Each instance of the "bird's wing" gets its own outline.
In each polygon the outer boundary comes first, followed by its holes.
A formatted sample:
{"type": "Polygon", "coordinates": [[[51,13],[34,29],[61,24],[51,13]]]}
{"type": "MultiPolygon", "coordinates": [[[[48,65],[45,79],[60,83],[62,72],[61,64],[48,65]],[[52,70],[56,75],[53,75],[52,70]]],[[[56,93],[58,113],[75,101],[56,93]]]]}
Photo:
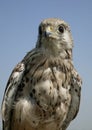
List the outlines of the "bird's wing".
{"type": "Polygon", "coordinates": [[[71,79],[71,90],[72,88],[71,94],[72,98],[73,106],[75,109],[75,114],[73,115],[73,119],[76,117],[79,110],[80,101],[81,97],[81,92],[82,80],[78,73],[75,69],[73,69],[71,79]]]}
{"type": "MultiPolygon", "coordinates": [[[[10,130],[11,121],[12,115],[12,111],[15,101],[15,97],[17,93],[18,89],[19,86],[23,78],[25,73],[27,73],[28,69],[25,67],[29,64],[31,64],[31,67],[34,66],[35,66],[35,67],[36,69],[39,65],[38,63],[36,66],[34,65],[34,63],[32,60],[33,60],[35,56],[41,57],[42,60],[42,57],[40,53],[39,54],[39,49],[33,49],[33,50],[27,53],[27,54],[19,64],[17,64],[17,65],[12,72],[9,79],[7,84],[6,87],[4,95],[2,104],[1,109],[2,113],[3,129],[4,130],[10,130]]],[[[32,72],[34,73],[34,68],[32,72]]],[[[39,60],[40,62],[40,59],[39,60]]]]}
{"type": "Polygon", "coordinates": [[[19,85],[22,79],[25,69],[25,66],[22,62],[20,63],[14,68],[13,72],[12,72],[7,84],[4,95],[1,109],[2,110],[2,114],[3,126],[3,130],[9,130],[10,124],[10,117],[11,111],[13,104],[14,99],[16,94],[17,88],[18,90],[18,85],[19,85]]]}
{"type": "Polygon", "coordinates": [[[77,116],[79,109],[80,104],[81,92],[82,80],[78,73],[75,69],[74,67],[71,72],[71,76],[70,85],[71,87],[69,91],[71,95],[71,102],[67,116],[67,117],[62,127],[64,130],[65,130],[73,119],[75,119],[76,115],[77,116]]]}

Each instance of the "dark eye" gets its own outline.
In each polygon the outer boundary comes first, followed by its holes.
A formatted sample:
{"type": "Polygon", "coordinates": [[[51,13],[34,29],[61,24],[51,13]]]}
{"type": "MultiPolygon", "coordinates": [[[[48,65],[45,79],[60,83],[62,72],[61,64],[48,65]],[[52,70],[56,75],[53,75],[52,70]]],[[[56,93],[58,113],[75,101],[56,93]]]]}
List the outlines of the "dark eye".
{"type": "Polygon", "coordinates": [[[42,28],[43,27],[39,26],[39,30],[38,30],[40,35],[42,35],[42,28]]]}
{"type": "Polygon", "coordinates": [[[64,28],[61,24],[58,29],[60,33],[63,33],[64,32],[64,28]]]}

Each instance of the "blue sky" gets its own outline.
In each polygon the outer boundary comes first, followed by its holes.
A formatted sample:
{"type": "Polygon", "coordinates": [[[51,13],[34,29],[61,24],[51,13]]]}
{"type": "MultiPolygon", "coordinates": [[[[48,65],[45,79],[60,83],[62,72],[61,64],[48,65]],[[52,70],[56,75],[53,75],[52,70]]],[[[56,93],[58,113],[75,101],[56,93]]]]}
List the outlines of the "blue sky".
{"type": "Polygon", "coordinates": [[[80,74],[83,80],[82,91],[82,95],[81,102],[80,111],[77,117],[71,124],[68,130],[92,130],[92,112],[91,114],[92,106],[92,87],[91,89],[92,83],[92,31],[92,0],[68,0],[37,0],[0,0],[0,53],[0,96],[1,94],[0,102],[1,104],[1,102],[6,84],[10,74],[15,65],[23,58],[28,51],[35,47],[36,39],[37,41],[38,26],[39,24],[44,18],[55,17],[63,19],[69,23],[70,24],[73,37],[74,41],[74,48],[73,52],[74,64],[76,68],[80,74]]]}

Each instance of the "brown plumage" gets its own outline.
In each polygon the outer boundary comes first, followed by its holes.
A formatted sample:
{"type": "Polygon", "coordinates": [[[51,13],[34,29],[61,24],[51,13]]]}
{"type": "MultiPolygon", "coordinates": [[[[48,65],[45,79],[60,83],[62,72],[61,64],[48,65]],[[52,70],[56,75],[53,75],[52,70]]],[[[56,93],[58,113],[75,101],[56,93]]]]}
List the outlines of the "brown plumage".
{"type": "Polygon", "coordinates": [[[72,58],[72,54],[73,42],[71,34],[70,29],[67,23],[62,20],[54,18],[50,19],[47,19],[43,20],[39,26],[39,33],[37,43],[35,48],[26,55],[23,59],[14,69],[10,77],[6,87],[4,96],[2,104],[2,112],[3,126],[3,130],[52,130],[50,129],[57,130],[66,130],[66,129],[70,123],[76,116],[79,110],[81,86],[81,80],[78,74],[73,65],[72,58]]]}

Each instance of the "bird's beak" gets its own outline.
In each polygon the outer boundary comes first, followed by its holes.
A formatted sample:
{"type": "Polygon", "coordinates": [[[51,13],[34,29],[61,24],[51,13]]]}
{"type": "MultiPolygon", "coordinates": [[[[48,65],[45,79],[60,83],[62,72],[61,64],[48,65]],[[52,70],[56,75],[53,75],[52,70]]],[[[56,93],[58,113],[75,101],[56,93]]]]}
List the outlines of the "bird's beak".
{"type": "Polygon", "coordinates": [[[48,27],[46,27],[44,34],[45,37],[50,37],[52,34],[52,29],[49,25],[48,27]]]}

